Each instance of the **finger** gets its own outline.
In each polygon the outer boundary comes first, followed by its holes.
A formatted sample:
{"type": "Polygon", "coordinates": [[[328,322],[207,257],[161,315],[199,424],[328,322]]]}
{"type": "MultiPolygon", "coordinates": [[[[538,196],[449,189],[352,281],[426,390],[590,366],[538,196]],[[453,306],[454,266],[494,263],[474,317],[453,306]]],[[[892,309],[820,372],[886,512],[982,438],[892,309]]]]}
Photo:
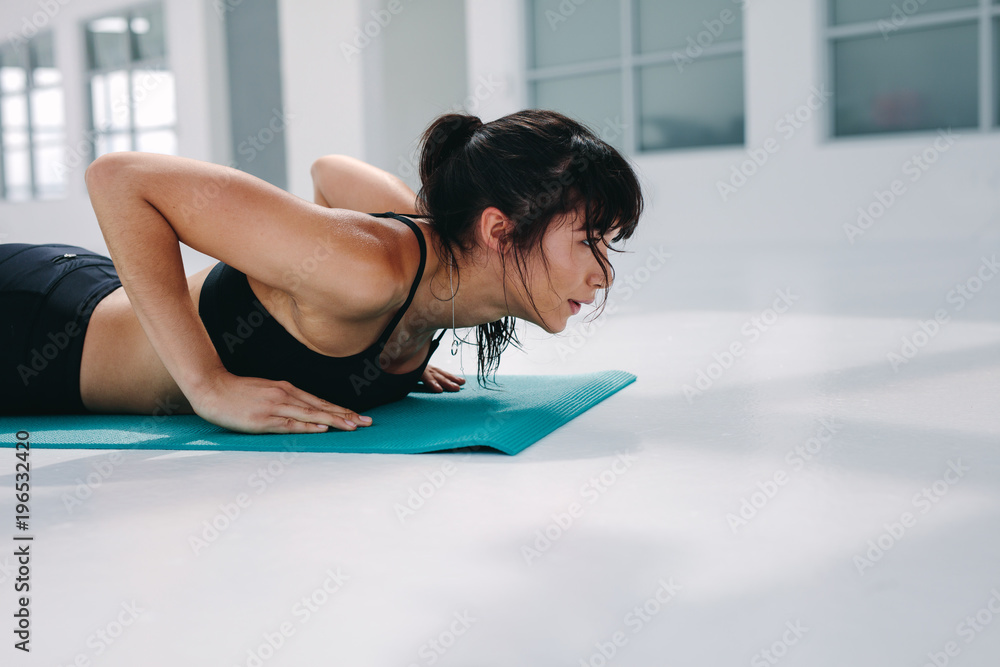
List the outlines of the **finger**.
{"type": "Polygon", "coordinates": [[[316,433],[329,431],[330,427],[325,424],[309,423],[286,417],[272,417],[264,428],[260,433],[316,433]]]}
{"type": "Polygon", "coordinates": [[[357,415],[348,411],[340,414],[332,414],[310,406],[289,404],[280,404],[273,407],[273,415],[280,418],[290,419],[308,423],[323,424],[341,430],[353,430],[363,422],[357,421],[357,415]]]}
{"type": "Polygon", "coordinates": [[[444,377],[453,382],[459,384],[465,384],[465,378],[456,375],[445,371],[440,371],[444,377]]]}
{"type": "Polygon", "coordinates": [[[289,395],[300,400],[306,405],[331,415],[335,416],[339,416],[351,421],[360,426],[368,426],[372,424],[371,417],[361,415],[356,412],[329,402],[305,391],[298,388],[293,385],[289,385],[286,389],[289,395]]]}
{"type": "Polygon", "coordinates": [[[443,371],[438,370],[438,374],[434,378],[438,385],[449,391],[458,391],[460,388],[459,379],[443,371]]]}

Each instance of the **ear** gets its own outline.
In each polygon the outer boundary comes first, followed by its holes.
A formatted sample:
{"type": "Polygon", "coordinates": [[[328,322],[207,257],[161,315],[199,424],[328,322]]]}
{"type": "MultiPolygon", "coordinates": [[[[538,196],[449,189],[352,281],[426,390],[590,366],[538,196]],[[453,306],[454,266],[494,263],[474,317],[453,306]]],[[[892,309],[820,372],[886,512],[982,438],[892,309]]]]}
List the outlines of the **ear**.
{"type": "Polygon", "coordinates": [[[494,251],[502,254],[509,247],[511,235],[513,231],[513,224],[498,208],[490,206],[484,209],[480,216],[477,227],[477,237],[481,246],[489,251],[494,251]]]}

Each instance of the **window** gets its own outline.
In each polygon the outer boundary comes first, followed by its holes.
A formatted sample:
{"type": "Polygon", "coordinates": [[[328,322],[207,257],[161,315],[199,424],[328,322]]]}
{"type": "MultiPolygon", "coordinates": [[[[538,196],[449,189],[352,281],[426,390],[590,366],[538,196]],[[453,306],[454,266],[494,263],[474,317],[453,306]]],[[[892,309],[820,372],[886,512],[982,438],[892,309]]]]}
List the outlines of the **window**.
{"type": "Polygon", "coordinates": [[[162,11],[158,4],[128,10],[88,21],[85,26],[92,133],[95,158],[107,152],[132,150],[176,155],[177,147],[174,77],[167,64],[162,11]]]}
{"type": "Polygon", "coordinates": [[[703,146],[744,145],[742,8],[746,0],[591,0],[581,3],[558,0],[528,0],[529,46],[527,79],[531,106],[559,110],[588,124],[611,144],[630,153],[703,146]]]}
{"type": "Polygon", "coordinates": [[[830,0],[827,34],[835,102],[832,121],[832,134],[837,137],[954,128],[978,128],[986,130],[999,124],[1000,58],[1000,0],[830,0]]]}
{"type": "Polygon", "coordinates": [[[0,46],[0,198],[13,201],[56,198],[65,194],[65,122],[61,72],[55,67],[52,32],[39,34],[29,41],[12,41],[0,46]]]}

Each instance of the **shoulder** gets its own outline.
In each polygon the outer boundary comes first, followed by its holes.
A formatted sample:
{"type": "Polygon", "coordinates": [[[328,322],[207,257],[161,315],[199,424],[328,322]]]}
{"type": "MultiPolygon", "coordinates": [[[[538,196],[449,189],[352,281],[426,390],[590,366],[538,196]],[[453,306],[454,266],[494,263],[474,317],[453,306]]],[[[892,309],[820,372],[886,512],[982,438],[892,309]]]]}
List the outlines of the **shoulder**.
{"type": "Polygon", "coordinates": [[[341,210],[341,229],[324,239],[317,239],[313,253],[291,267],[289,279],[295,288],[291,292],[297,301],[310,303],[313,307],[336,311],[338,316],[350,320],[363,320],[378,317],[401,306],[406,300],[420,263],[420,248],[413,229],[395,218],[379,218],[367,214],[341,210]]]}

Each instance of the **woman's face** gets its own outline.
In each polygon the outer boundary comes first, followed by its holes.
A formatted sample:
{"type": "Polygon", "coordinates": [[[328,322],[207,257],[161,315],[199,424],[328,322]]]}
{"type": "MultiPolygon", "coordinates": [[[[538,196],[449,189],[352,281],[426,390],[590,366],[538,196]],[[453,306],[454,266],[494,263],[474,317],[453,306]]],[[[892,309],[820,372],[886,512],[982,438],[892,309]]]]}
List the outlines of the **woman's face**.
{"type": "MultiPolygon", "coordinates": [[[[514,315],[534,323],[550,333],[558,333],[565,329],[568,319],[582,310],[580,304],[593,303],[598,290],[603,288],[605,279],[599,262],[592,252],[584,225],[583,215],[577,212],[557,216],[552,221],[548,231],[543,237],[541,250],[547,259],[548,271],[537,254],[530,257],[526,274],[526,282],[537,308],[537,314],[526,297],[521,299],[522,313],[514,315]]],[[[606,258],[608,249],[605,243],[610,243],[615,232],[609,232],[603,243],[597,240],[598,252],[606,258]]],[[[520,294],[524,297],[519,279],[515,279],[520,294]]]]}

